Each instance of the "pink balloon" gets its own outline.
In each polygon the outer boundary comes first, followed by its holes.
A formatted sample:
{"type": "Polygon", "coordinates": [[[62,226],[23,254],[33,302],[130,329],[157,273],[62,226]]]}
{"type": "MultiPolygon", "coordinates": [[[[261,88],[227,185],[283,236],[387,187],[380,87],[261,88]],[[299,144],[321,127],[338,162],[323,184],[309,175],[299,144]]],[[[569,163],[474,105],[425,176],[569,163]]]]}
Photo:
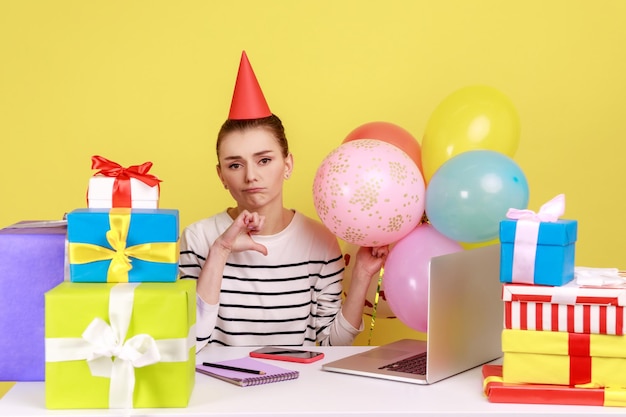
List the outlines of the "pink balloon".
{"type": "Polygon", "coordinates": [[[428,279],[430,258],[457,252],[463,250],[462,245],[438,232],[431,224],[422,223],[406,236],[395,244],[391,249],[385,264],[383,280],[387,302],[398,319],[413,329],[422,332],[427,332],[428,314],[428,279]]]}
{"type": "Polygon", "coordinates": [[[316,173],[313,186],[314,205],[319,217],[329,230],[344,241],[360,246],[381,246],[395,242],[405,236],[419,224],[424,212],[425,185],[423,177],[416,165],[407,154],[397,147],[383,141],[370,139],[362,139],[344,143],[330,153],[322,162],[316,173]]]}

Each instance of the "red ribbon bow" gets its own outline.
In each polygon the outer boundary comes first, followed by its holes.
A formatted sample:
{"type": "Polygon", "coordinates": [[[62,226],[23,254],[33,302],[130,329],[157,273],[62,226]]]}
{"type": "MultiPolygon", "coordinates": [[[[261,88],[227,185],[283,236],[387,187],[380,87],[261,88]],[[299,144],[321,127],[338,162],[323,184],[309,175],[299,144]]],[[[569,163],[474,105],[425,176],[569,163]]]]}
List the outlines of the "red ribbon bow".
{"type": "Polygon", "coordinates": [[[109,177],[116,177],[113,188],[112,207],[122,207],[131,208],[131,193],[130,178],[134,178],[141,181],[147,185],[153,187],[159,184],[162,181],[155,176],[147,173],[152,166],[152,162],[146,162],[140,165],[133,165],[125,168],[120,165],[101,156],[96,155],[92,157],[92,169],[100,169],[95,175],[99,174],[109,177]]]}

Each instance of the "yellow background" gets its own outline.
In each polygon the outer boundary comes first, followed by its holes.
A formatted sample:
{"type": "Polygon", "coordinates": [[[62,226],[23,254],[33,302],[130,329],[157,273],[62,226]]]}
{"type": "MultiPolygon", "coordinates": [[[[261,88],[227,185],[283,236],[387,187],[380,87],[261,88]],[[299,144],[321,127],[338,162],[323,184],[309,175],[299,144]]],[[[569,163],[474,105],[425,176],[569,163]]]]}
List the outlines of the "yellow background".
{"type": "MultiPolygon", "coordinates": [[[[154,161],[153,173],[162,179],[161,208],[179,208],[183,227],[232,203],[215,174],[214,134],[227,115],[241,50],[246,49],[272,110],[284,120],[296,163],[294,175],[287,184],[286,204],[315,217],[311,189],[315,171],[323,159],[354,128],[366,122],[384,120],[406,128],[420,141],[430,114],[447,95],[464,86],[487,83],[509,96],[519,113],[522,127],[520,146],[514,158],[526,174],[530,187],[530,209],[535,209],[558,193],[567,194],[566,218],[579,219],[576,265],[626,268],[624,209],[626,131],[624,98],[626,94],[626,2],[619,0],[434,1],[430,0],[345,1],[104,1],[68,0],[40,1],[2,0],[0,8],[0,227],[25,219],[57,219],[70,210],[84,206],[91,156],[97,153],[125,165],[154,161]]],[[[377,320],[371,340],[374,344],[414,333],[396,319],[377,320]]],[[[356,342],[370,343],[368,330],[356,342]]]]}

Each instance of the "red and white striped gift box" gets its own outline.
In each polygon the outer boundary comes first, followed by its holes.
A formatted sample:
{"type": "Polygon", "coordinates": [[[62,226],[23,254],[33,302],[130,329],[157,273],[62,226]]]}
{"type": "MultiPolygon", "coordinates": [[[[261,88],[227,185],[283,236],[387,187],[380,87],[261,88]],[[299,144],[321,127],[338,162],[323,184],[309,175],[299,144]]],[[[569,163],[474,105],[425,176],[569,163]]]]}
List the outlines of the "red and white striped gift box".
{"type": "Polygon", "coordinates": [[[502,296],[504,303],[504,325],[505,329],[551,331],[560,331],[574,333],[625,335],[626,313],[624,306],[626,302],[626,285],[614,286],[593,287],[579,286],[574,281],[562,286],[557,287],[519,284],[504,284],[502,296]]]}

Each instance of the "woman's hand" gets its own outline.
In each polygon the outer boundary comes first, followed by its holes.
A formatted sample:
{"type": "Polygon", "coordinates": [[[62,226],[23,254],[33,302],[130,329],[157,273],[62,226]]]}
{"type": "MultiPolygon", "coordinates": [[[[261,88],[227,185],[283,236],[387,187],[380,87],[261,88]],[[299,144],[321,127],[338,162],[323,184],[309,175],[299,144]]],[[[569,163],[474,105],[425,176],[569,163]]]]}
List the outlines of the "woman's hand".
{"type": "Polygon", "coordinates": [[[228,254],[232,252],[240,252],[250,250],[255,250],[267,256],[267,247],[256,242],[252,239],[251,235],[259,233],[262,229],[265,219],[266,218],[255,212],[250,212],[244,209],[235,219],[231,225],[221,236],[216,239],[213,246],[217,246],[228,254]]]}
{"type": "Polygon", "coordinates": [[[204,265],[198,279],[197,290],[198,295],[208,304],[218,304],[224,268],[228,257],[230,253],[254,250],[267,256],[267,248],[253,240],[251,235],[258,233],[262,230],[265,218],[257,213],[243,210],[225,232],[215,240],[208,253],[207,260],[204,265]]]}
{"type": "Polygon", "coordinates": [[[352,279],[361,279],[367,282],[368,286],[372,277],[379,272],[382,267],[383,267],[389,252],[389,245],[374,247],[360,247],[358,251],[357,251],[355,263],[352,279]]]}
{"type": "Polygon", "coordinates": [[[350,287],[347,291],[347,295],[342,307],[342,312],[346,320],[354,327],[358,329],[360,327],[362,320],[363,309],[365,305],[366,294],[371,281],[375,276],[378,280],[378,273],[383,266],[389,251],[388,245],[377,247],[360,247],[357,253],[350,283],[350,287]]]}

